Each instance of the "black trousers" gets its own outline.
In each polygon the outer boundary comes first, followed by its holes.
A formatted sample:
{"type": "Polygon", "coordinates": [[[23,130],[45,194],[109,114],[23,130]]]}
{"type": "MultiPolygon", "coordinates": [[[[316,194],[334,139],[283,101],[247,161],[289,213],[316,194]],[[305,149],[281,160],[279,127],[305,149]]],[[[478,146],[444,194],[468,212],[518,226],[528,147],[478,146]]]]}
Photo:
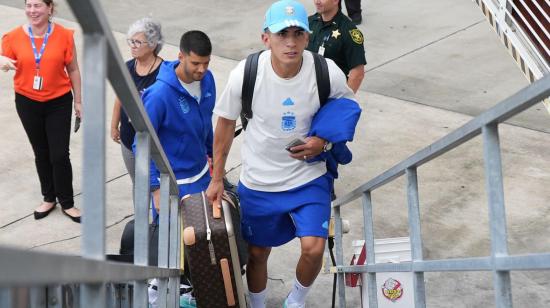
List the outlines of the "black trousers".
{"type": "Polygon", "coordinates": [[[43,200],[47,202],[59,202],[64,210],[74,206],[72,179],[72,168],[69,156],[69,147],[73,96],[71,91],[64,95],[46,102],[38,102],[17,93],[15,99],[17,111],[32,147],[35,157],[35,162],[40,182],[43,200]]]}
{"type": "Polygon", "coordinates": [[[346,8],[348,14],[347,15],[351,18],[353,18],[359,15],[361,15],[361,0],[345,0],[345,4],[346,8]]]}

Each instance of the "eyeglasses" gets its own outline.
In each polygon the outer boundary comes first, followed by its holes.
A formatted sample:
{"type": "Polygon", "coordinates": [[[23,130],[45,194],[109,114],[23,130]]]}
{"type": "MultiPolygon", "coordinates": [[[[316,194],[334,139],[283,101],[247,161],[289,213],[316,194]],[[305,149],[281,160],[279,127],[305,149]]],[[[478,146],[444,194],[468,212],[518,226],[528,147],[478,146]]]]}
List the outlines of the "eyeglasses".
{"type": "Polygon", "coordinates": [[[133,39],[126,39],[127,43],[130,47],[135,46],[136,48],[140,48],[142,45],[143,44],[147,42],[133,39]]]}

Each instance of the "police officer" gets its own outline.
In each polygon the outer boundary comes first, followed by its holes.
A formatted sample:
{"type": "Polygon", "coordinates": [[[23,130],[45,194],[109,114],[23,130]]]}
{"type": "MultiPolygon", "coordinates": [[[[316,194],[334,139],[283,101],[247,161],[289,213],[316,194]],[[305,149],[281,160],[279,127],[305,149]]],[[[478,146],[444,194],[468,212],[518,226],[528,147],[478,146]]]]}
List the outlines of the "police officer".
{"type": "Polygon", "coordinates": [[[366,63],[364,45],[363,46],[364,38],[360,30],[356,28],[348,17],[344,15],[339,7],[340,0],[314,0],[317,13],[309,17],[309,25],[312,32],[310,38],[307,50],[317,52],[327,58],[332,59],[345,74],[348,79],[348,85],[355,93],[358,90],[364,77],[364,67],[366,63]]]}

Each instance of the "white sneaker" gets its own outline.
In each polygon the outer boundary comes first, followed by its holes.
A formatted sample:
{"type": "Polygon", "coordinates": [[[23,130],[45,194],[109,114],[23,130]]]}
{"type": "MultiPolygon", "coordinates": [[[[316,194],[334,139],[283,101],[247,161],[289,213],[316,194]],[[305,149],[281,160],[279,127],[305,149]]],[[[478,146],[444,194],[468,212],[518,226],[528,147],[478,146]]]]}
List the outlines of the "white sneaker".
{"type": "Polygon", "coordinates": [[[189,285],[183,283],[181,284],[180,285],[180,308],[195,308],[197,307],[195,298],[193,297],[192,292],[193,288],[189,285]]]}
{"type": "Polygon", "coordinates": [[[151,308],[157,308],[159,307],[158,302],[158,283],[157,279],[152,279],[148,286],[149,306],[151,308]]]}
{"type": "Polygon", "coordinates": [[[301,304],[296,303],[288,304],[288,298],[286,298],[283,304],[283,308],[306,308],[305,303],[300,305],[301,304]]]}

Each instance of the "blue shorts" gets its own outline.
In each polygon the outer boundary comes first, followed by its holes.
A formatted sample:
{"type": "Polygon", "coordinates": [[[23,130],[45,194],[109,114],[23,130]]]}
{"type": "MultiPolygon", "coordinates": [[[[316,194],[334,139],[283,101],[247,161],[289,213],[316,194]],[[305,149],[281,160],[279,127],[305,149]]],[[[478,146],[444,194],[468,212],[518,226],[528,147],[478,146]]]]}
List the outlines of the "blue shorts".
{"type": "Polygon", "coordinates": [[[326,174],[318,178],[291,190],[279,192],[263,192],[250,189],[239,183],[238,190],[242,215],[241,220],[242,233],[245,240],[253,245],[263,247],[273,247],[283,245],[296,237],[313,236],[325,238],[328,236],[328,227],[331,208],[330,192],[332,180],[330,175],[326,174]]]}

